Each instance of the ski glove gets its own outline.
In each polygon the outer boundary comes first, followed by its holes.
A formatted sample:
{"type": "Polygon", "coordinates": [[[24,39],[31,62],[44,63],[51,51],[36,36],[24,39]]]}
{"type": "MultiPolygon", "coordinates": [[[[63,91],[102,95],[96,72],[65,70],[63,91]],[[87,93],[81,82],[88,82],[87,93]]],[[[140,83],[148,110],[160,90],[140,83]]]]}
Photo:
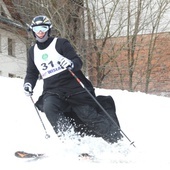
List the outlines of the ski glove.
{"type": "Polygon", "coordinates": [[[66,58],[63,58],[58,62],[60,66],[64,69],[69,69],[67,68],[72,69],[74,68],[74,63],[70,60],[66,58]]]}
{"type": "Polygon", "coordinates": [[[30,83],[25,83],[24,86],[24,91],[26,96],[32,96],[33,93],[32,86],[30,83]]]}

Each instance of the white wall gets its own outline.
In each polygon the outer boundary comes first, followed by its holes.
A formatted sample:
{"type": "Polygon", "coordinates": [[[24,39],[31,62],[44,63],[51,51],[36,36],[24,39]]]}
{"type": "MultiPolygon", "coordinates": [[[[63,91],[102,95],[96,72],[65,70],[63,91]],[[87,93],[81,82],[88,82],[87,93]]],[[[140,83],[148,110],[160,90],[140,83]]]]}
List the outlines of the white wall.
{"type": "Polygon", "coordinates": [[[1,29],[0,30],[0,67],[0,75],[3,76],[8,77],[10,73],[15,75],[15,77],[19,77],[23,78],[25,77],[26,63],[26,45],[23,38],[21,36],[17,35],[14,34],[8,31],[1,29]],[[12,39],[15,43],[14,48],[14,56],[9,56],[8,53],[8,38],[12,39]]]}

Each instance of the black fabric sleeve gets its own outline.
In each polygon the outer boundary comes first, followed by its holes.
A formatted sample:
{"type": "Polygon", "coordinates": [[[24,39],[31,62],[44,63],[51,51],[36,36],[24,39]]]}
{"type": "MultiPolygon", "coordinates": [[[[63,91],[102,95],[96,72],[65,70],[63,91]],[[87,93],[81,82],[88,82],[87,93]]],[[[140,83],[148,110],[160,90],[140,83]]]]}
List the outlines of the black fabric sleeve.
{"type": "Polygon", "coordinates": [[[80,58],[77,54],[73,47],[67,39],[63,38],[58,38],[57,41],[56,45],[56,49],[60,54],[69,59],[74,63],[74,66],[73,71],[77,71],[81,69],[82,68],[82,64],[83,64],[81,59],[80,58]]]}
{"type": "Polygon", "coordinates": [[[31,84],[32,86],[32,88],[34,88],[36,84],[39,74],[39,72],[36,66],[35,67],[34,58],[34,46],[32,46],[29,51],[28,53],[27,66],[26,74],[25,78],[24,83],[28,83],[27,82],[31,84]]]}

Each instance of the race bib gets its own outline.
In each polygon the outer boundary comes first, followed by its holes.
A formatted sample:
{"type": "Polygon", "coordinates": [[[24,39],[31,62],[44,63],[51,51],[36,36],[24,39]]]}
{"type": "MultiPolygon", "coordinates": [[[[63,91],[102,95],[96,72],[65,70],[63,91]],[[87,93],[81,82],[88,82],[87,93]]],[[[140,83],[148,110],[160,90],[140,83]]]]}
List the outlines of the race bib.
{"type": "Polygon", "coordinates": [[[67,69],[62,69],[58,62],[62,60],[60,59],[65,57],[63,56],[56,51],[55,46],[57,39],[58,38],[54,38],[54,40],[52,42],[46,49],[42,50],[38,49],[37,44],[35,45],[34,50],[34,60],[35,64],[39,71],[43,79],[45,79],[57,74],[67,69]]]}

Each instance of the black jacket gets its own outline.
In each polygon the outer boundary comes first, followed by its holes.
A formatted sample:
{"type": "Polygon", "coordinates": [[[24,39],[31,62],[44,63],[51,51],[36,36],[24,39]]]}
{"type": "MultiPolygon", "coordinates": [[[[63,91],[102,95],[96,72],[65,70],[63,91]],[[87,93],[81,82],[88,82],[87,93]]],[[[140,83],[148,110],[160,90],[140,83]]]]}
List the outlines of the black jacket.
{"type": "MultiPolygon", "coordinates": [[[[43,80],[44,81],[43,90],[43,94],[48,93],[62,93],[70,95],[82,92],[84,90],[74,77],[72,76],[68,70],[65,70],[65,71],[50,77],[43,80]]],[[[93,91],[94,89],[91,83],[84,75],[81,70],[82,66],[82,62],[79,56],[78,56],[73,48],[67,39],[62,38],[58,38],[55,47],[58,53],[69,59],[74,63],[74,67],[72,71],[75,73],[75,74],[90,91],[93,91]]],[[[37,80],[39,76],[39,72],[34,62],[34,46],[32,46],[29,51],[27,66],[26,76],[24,82],[24,83],[29,82],[32,86],[34,88],[36,84],[37,80]]],[[[55,38],[51,37],[45,42],[43,43],[36,42],[38,46],[39,49],[44,49],[48,47],[53,40],[55,38]]]]}

